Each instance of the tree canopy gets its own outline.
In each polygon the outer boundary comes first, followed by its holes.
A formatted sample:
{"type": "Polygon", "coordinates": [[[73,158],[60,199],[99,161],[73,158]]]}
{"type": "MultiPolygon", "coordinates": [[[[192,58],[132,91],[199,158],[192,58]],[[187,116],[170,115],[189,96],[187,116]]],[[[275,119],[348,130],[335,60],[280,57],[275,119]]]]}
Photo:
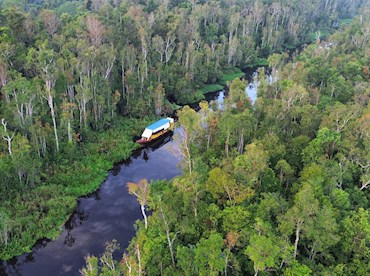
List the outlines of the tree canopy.
{"type": "Polygon", "coordinates": [[[271,274],[300,275],[316,274],[369,275],[369,215],[370,157],[369,50],[370,30],[368,0],[298,1],[293,0],[205,1],[124,0],[120,1],[19,1],[7,0],[0,2],[0,259],[8,259],[29,250],[37,240],[44,237],[56,238],[61,226],[76,205],[76,199],[97,189],[114,162],[127,158],[135,147],[133,139],[153,117],[171,114],[180,105],[184,106],[178,113],[182,134],[179,151],[183,158],[183,175],[171,181],[129,183],[128,188],[140,201],[145,223],[138,222],[138,230],[120,264],[112,256],[118,245],[115,241],[108,243],[102,258],[86,257],[88,265],[82,272],[87,275],[101,273],[204,275],[271,274]],[[204,100],[204,92],[216,90],[226,84],[229,89],[222,111],[202,101],[199,113],[185,105],[204,100]],[[243,70],[258,67],[258,97],[253,105],[245,94],[246,80],[240,79],[243,70]],[[153,212],[147,217],[146,206],[153,212]]]}

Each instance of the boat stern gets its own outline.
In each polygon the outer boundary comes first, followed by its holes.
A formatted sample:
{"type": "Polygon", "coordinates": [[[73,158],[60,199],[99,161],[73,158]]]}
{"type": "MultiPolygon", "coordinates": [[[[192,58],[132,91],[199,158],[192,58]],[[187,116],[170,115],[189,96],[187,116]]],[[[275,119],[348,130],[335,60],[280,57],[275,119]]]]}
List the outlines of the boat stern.
{"type": "Polygon", "coordinates": [[[147,144],[149,141],[149,140],[145,138],[141,138],[139,139],[135,142],[141,145],[147,144]]]}

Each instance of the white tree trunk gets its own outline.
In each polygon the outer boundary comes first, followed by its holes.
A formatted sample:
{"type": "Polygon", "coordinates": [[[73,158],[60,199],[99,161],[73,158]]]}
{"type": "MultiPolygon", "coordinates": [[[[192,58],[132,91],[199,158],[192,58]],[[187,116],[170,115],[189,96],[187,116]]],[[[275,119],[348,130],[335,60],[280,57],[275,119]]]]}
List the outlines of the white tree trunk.
{"type": "Polygon", "coordinates": [[[227,272],[228,262],[228,258],[230,251],[228,251],[225,258],[225,267],[224,272],[225,276],[227,276],[227,272]]]}
{"type": "Polygon", "coordinates": [[[7,121],[6,123],[4,117],[1,121],[1,122],[3,126],[5,135],[4,133],[3,138],[6,142],[7,140],[8,147],[8,151],[10,156],[12,156],[12,148],[11,143],[14,137],[15,133],[13,132],[14,133],[10,136],[8,133],[7,128],[7,121]]]}
{"type": "Polygon", "coordinates": [[[171,255],[172,262],[174,269],[175,267],[175,261],[174,257],[173,244],[175,237],[176,239],[176,234],[174,238],[174,239],[171,240],[170,235],[170,230],[164,214],[162,208],[161,209],[161,213],[165,227],[167,239],[171,255]]]}
{"type": "Polygon", "coordinates": [[[300,234],[301,226],[303,222],[298,221],[300,222],[297,223],[296,234],[295,232],[296,236],[296,237],[294,245],[294,259],[296,259],[297,251],[298,243],[300,238],[300,234]]]}
{"type": "Polygon", "coordinates": [[[72,142],[71,126],[71,122],[69,121],[68,121],[68,125],[67,129],[68,133],[68,141],[71,142],[72,142]]]}
{"type": "Polygon", "coordinates": [[[48,98],[48,103],[50,110],[52,118],[53,124],[54,133],[55,137],[56,145],[57,152],[59,152],[59,143],[57,131],[56,121],[54,109],[53,102],[53,98],[49,93],[48,98]]]}
{"type": "Polygon", "coordinates": [[[136,245],[136,252],[138,260],[138,266],[139,272],[139,276],[142,274],[141,261],[141,257],[140,252],[139,245],[136,245]]]}
{"type": "Polygon", "coordinates": [[[145,214],[145,206],[143,205],[141,205],[141,211],[144,218],[145,225],[145,229],[147,229],[148,224],[146,212],[145,214]]]}

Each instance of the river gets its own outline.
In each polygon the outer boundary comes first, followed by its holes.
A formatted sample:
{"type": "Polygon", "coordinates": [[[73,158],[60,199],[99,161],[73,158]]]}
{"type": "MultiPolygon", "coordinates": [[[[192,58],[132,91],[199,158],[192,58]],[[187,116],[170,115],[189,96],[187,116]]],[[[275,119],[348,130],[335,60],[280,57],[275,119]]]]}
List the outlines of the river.
{"type": "Polygon", "coordinates": [[[79,275],[79,269],[85,265],[84,258],[85,254],[101,255],[104,250],[104,243],[113,239],[117,239],[121,246],[121,250],[117,252],[117,258],[121,256],[123,251],[128,245],[135,233],[134,223],[137,219],[142,217],[139,205],[134,197],[129,194],[126,187],[127,182],[137,182],[144,177],[149,180],[164,179],[170,179],[182,173],[177,166],[179,159],[170,152],[171,147],[175,146],[171,136],[167,136],[159,145],[138,150],[126,161],[115,166],[110,172],[98,191],[88,197],[79,199],[77,208],[65,225],[62,233],[56,241],[40,241],[34,248],[32,252],[3,263],[0,267],[0,274],[17,275],[79,275]]]}
{"type": "MultiPolygon", "coordinates": [[[[127,182],[136,182],[144,178],[151,180],[165,179],[169,180],[182,173],[178,167],[179,159],[173,153],[173,148],[177,146],[172,136],[166,136],[150,147],[140,149],[133,153],[129,159],[115,166],[110,172],[98,191],[89,196],[78,199],[78,206],[64,227],[62,233],[55,241],[47,240],[39,241],[34,247],[32,251],[10,260],[0,262],[0,275],[80,275],[79,271],[85,264],[84,256],[88,254],[99,256],[104,252],[105,242],[117,239],[121,249],[116,252],[114,257],[119,260],[124,250],[128,246],[130,241],[135,234],[134,224],[137,219],[142,219],[139,205],[135,197],[129,194],[126,186],[127,182]]],[[[257,96],[257,89],[256,76],[253,71],[247,78],[250,83],[245,89],[253,104],[257,96]]],[[[215,100],[221,109],[226,91],[219,91],[207,95],[207,101],[215,100]]],[[[179,135],[179,131],[175,129],[174,136],[179,135]]]]}

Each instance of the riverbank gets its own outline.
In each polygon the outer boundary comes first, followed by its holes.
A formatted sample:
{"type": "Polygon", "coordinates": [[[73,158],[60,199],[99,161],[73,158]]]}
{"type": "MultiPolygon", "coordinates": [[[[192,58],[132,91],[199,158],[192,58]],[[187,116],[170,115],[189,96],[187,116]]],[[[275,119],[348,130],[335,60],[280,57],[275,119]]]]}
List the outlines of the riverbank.
{"type": "MultiPolygon", "coordinates": [[[[11,196],[5,201],[0,204],[0,209],[7,210],[7,214],[11,227],[11,236],[6,247],[0,248],[0,259],[7,260],[32,250],[37,241],[44,239],[54,240],[60,235],[64,225],[76,208],[78,199],[89,195],[98,189],[115,163],[129,158],[133,151],[139,147],[133,141],[132,137],[136,136],[155,118],[140,119],[126,119],[118,116],[113,124],[107,131],[92,131],[82,132],[83,142],[63,145],[59,154],[57,162],[51,166],[43,173],[44,177],[33,189],[25,189],[15,196],[11,196]],[[17,208],[11,206],[22,206],[17,208]]],[[[211,84],[204,87],[202,91],[203,98],[196,101],[204,100],[204,95],[211,92],[222,90],[229,81],[243,76],[245,72],[235,67],[223,71],[222,76],[217,84],[211,84]]]]}
{"type": "MultiPolygon", "coordinates": [[[[136,136],[155,118],[140,119],[126,119],[118,116],[114,123],[107,131],[95,131],[87,130],[82,132],[83,142],[61,145],[61,150],[57,157],[55,164],[49,165],[42,174],[40,181],[33,187],[24,189],[16,194],[10,193],[8,199],[0,203],[0,210],[6,210],[9,235],[7,245],[0,248],[0,260],[7,260],[31,251],[38,240],[49,239],[54,240],[60,235],[64,225],[76,208],[78,199],[89,195],[99,188],[115,163],[129,158],[133,151],[139,147],[133,141],[132,137],[136,136]]],[[[202,94],[203,98],[205,94],[223,89],[227,82],[245,74],[238,68],[233,68],[223,71],[222,77],[217,84],[212,84],[203,88],[202,94]]]]}
{"type": "Polygon", "coordinates": [[[245,74],[241,69],[236,67],[232,67],[232,68],[223,69],[220,77],[215,83],[205,84],[200,88],[195,91],[194,95],[190,101],[185,103],[181,103],[183,107],[183,105],[191,105],[195,103],[197,103],[205,99],[206,99],[206,94],[219,91],[224,89],[228,82],[233,80],[236,78],[240,78],[244,76],[245,74]]]}
{"type": "Polygon", "coordinates": [[[37,242],[30,253],[26,253],[7,261],[0,262],[0,275],[20,275],[24,276],[43,275],[80,275],[79,271],[85,264],[85,256],[89,254],[100,255],[104,250],[106,242],[115,239],[119,241],[120,249],[114,253],[117,258],[121,257],[136,232],[135,221],[142,218],[140,207],[135,197],[129,194],[127,188],[127,182],[137,182],[144,177],[149,181],[163,179],[170,179],[181,174],[180,170],[177,165],[180,159],[171,152],[177,146],[171,134],[146,147],[137,148],[125,161],[116,163],[109,171],[107,176],[96,191],[86,196],[80,197],[77,201],[77,206],[62,228],[63,230],[55,240],[42,240],[37,242]]]}
{"type": "MultiPolygon", "coordinates": [[[[149,118],[140,120],[117,117],[113,125],[106,131],[92,131],[82,132],[83,143],[68,144],[63,146],[56,164],[48,167],[48,171],[44,173],[45,177],[34,189],[26,189],[16,196],[11,197],[6,201],[1,203],[0,208],[9,210],[7,214],[10,219],[12,236],[7,245],[0,250],[0,259],[7,260],[24,253],[30,252],[38,240],[47,239],[55,240],[60,234],[64,225],[76,208],[78,199],[94,192],[101,186],[109,171],[115,163],[129,158],[133,151],[139,147],[133,142],[132,137],[136,136],[155,118],[149,118]],[[11,206],[22,206],[22,208],[11,208],[11,206]]],[[[243,71],[235,67],[223,71],[222,76],[217,84],[206,85],[202,90],[202,96],[208,93],[222,90],[228,81],[245,76],[243,71]]]]}
{"type": "Polygon", "coordinates": [[[43,174],[43,179],[34,187],[23,190],[15,195],[11,196],[0,204],[0,209],[6,210],[9,236],[7,245],[0,248],[0,259],[7,260],[26,252],[30,252],[37,241],[44,238],[51,239],[57,238],[61,232],[64,224],[76,207],[78,198],[88,195],[98,189],[115,163],[129,158],[132,152],[139,146],[133,142],[132,137],[138,134],[152,119],[137,120],[133,119],[124,119],[118,117],[110,129],[103,131],[90,131],[83,133],[83,141],[80,143],[64,145],[55,164],[49,166],[43,174]]]}

